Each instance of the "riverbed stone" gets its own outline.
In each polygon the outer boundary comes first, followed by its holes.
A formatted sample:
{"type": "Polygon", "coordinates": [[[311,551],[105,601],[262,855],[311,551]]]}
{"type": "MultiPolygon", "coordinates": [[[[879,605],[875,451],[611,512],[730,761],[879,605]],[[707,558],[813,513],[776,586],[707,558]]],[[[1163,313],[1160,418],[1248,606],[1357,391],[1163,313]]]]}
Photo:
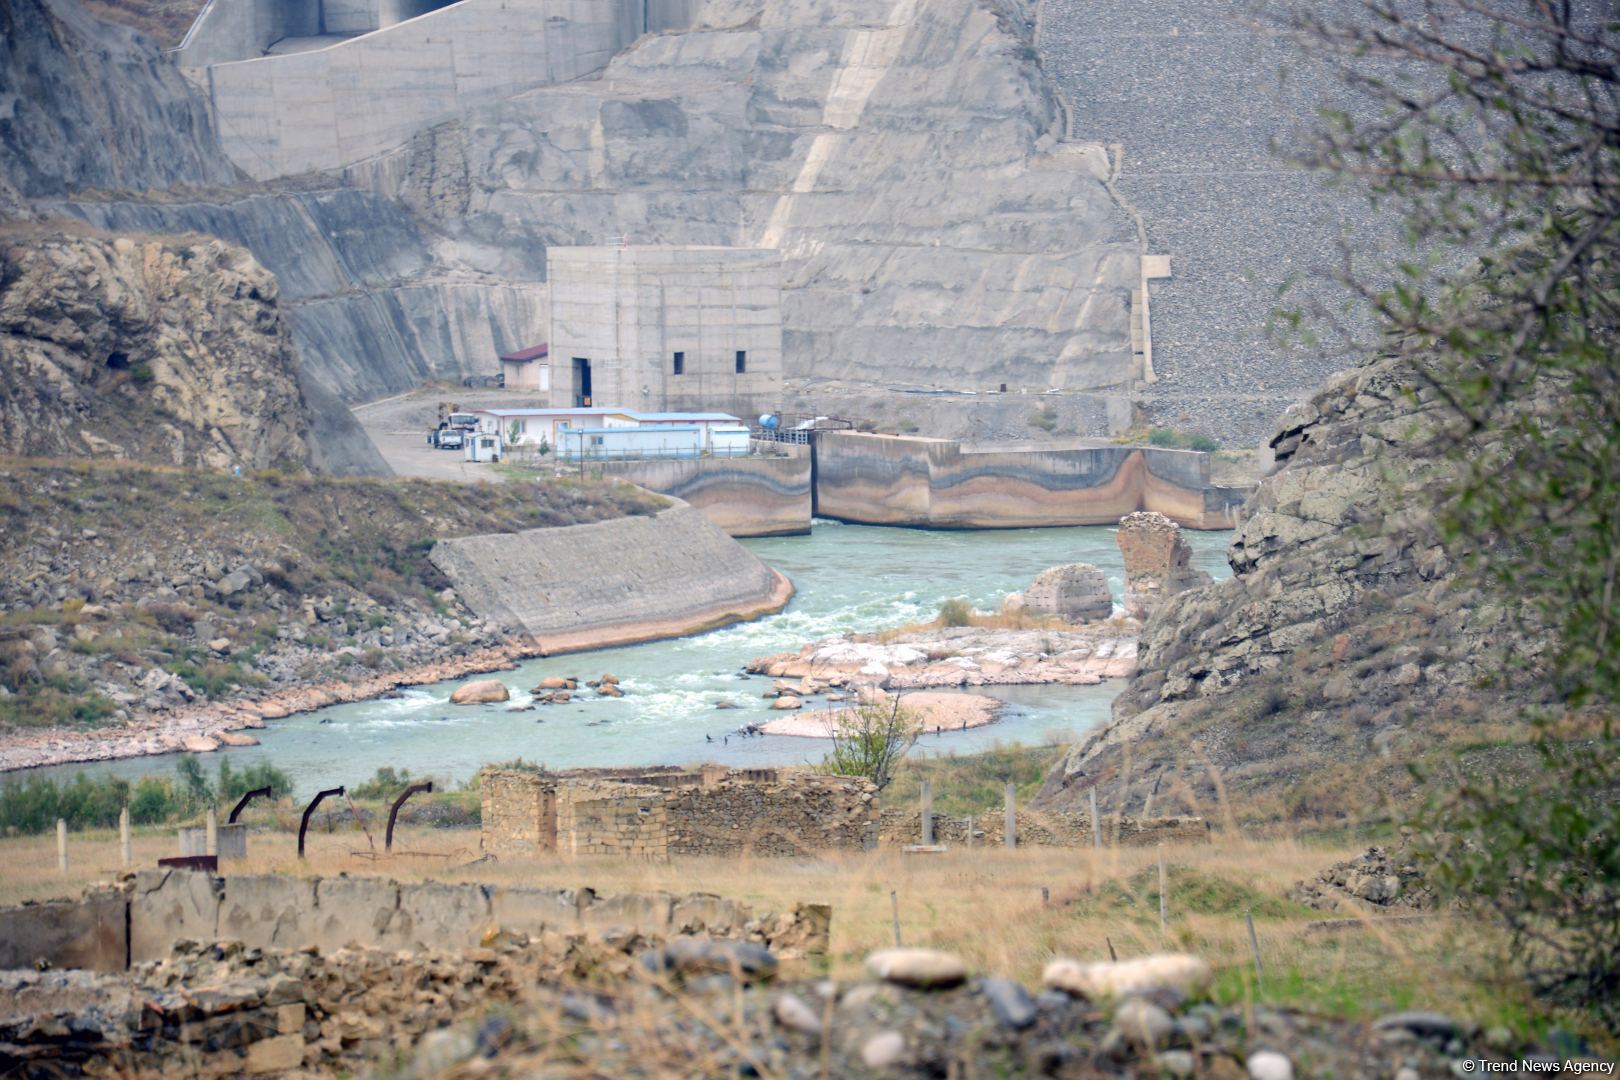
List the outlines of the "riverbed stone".
{"type": "Polygon", "coordinates": [[[452,693],[450,700],[451,704],[465,705],[504,702],[510,699],[510,692],[503,682],[496,679],[481,679],[469,682],[459,687],[452,693]]]}
{"type": "Polygon", "coordinates": [[[1293,1080],[1294,1076],[1293,1064],[1288,1057],[1281,1053],[1269,1050],[1261,1050],[1250,1055],[1245,1063],[1251,1080],[1293,1080]]]}
{"type": "Polygon", "coordinates": [[[1159,954],[1127,961],[1086,963],[1070,959],[1057,959],[1048,964],[1043,974],[1043,985],[1077,996],[1098,1000],[1148,993],[1158,990],[1171,990],[1190,995],[1196,994],[1207,988],[1213,974],[1207,962],[1188,954],[1159,954]]]}
{"type": "Polygon", "coordinates": [[[922,989],[943,988],[957,985],[966,979],[967,969],[962,960],[953,954],[938,950],[919,948],[883,949],[868,956],[865,966],[869,975],[890,982],[922,989]]]}
{"type": "Polygon", "coordinates": [[[1005,1026],[1019,1031],[1030,1026],[1037,1020],[1038,1012],[1035,1001],[1021,984],[1013,980],[997,977],[981,979],[980,987],[998,1021],[1005,1026]]]}

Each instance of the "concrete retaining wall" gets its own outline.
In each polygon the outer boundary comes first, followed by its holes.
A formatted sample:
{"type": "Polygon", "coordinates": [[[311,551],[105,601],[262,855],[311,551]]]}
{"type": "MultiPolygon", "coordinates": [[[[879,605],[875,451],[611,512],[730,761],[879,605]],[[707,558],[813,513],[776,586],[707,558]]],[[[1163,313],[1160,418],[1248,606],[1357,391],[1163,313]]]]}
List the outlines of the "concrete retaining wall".
{"type": "Polygon", "coordinates": [[[534,637],[548,654],[682,635],[778,611],[792,595],[791,584],[691,507],[678,503],[656,515],[620,518],[606,522],[440,541],[430,552],[430,561],[448,576],[462,600],[479,615],[534,637]]]}
{"type": "MultiPolygon", "coordinates": [[[[1102,841],[1105,845],[1150,846],[1160,843],[1208,843],[1209,823],[1201,817],[1121,818],[1107,817],[1102,820],[1102,841]]],[[[1089,814],[1021,809],[1017,811],[1017,840],[1020,845],[1051,847],[1088,847],[1094,842],[1089,814]]],[[[920,809],[886,808],[881,813],[879,837],[884,844],[917,844],[920,837],[920,809]]],[[[1004,810],[986,811],[973,818],[973,843],[994,846],[1003,844],[1005,833],[1004,810]]],[[[933,832],[937,842],[962,845],[968,844],[967,819],[935,814],[933,832]]]]}
{"type": "Polygon", "coordinates": [[[1118,446],[970,452],[954,441],[845,432],[822,432],[815,437],[815,513],[857,523],[947,528],[997,528],[1112,524],[1136,510],[1157,510],[1187,528],[1225,529],[1234,527],[1241,493],[1210,485],[1208,455],[1199,452],[1118,446]]]}
{"type": "Polygon", "coordinates": [[[90,892],[82,900],[35,903],[0,910],[0,969],[33,969],[43,961],[53,967],[66,967],[102,971],[121,971],[128,967],[128,905],[122,892],[90,892]]]}
{"type": "Polygon", "coordinates": [[[603,471],[653,491],[681,499],[733,537],[806,534],[811,530],[811,463],[807,447],[794,447],[794,455],[783,457],[714,458],[617,463],[603,466],[603,471]]]}
{"type": "Polygon", "coordinates": [[[599,896],[589,889],[523,889],[468,883],[404,883],[378,878],[308,878],[280,875],[247,875],[222,878],[198,870],[139,871],[128,890],[94,890],[81,899],[0,909],[0,969],[28,969],[43,963],[55,968],[124,971],[130,964],[166,958],[176,941],[239,941],[248,947],[286,949],[316,948],[325,954],[348,946],[407,951],[477,947],[491,930],[502,929],[535,936],[544,931],[593,934],[630,929],[651,936],[691,933],[752,938],[805,955],[826,952],[829,914],[824,905],[803,905],[786,914],[755,913],[743,904],[702,893],[679,896],[664,893],[599,896]]]}
{"type": "MultiPolygon", "coordinates": [[[[462,0],[445,8],[315,51],[218,63],[203,42],[234,37],[238,29],[193,38],[193,58],[182,62],[210,65],[192,73],[209,97],[222,149],[255,180],[340,167],[400,146],[415,132],[479,103],[496,100],[530,88],[572,80],[598,71],[640,32],[640,8],[617,0],[462,0]]],[[[231,6],[217,0],[214,9],[231,6]]]]}

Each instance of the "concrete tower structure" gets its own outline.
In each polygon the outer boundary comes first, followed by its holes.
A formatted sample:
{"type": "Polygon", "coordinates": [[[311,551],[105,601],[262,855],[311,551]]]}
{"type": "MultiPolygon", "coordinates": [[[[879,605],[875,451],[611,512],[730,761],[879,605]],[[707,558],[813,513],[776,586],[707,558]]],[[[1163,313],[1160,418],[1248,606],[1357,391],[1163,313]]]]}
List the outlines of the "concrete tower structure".
{"type": "Polygon", "coordinates": [[[552,404],[565,407],[590,404],[650,410],[724,409],[744,417],[777,405],[781,396],[782,342],[779,253],[774,250],[712,246],[549,247],[546,272],[551,291],[550,378],[552,404]]]}

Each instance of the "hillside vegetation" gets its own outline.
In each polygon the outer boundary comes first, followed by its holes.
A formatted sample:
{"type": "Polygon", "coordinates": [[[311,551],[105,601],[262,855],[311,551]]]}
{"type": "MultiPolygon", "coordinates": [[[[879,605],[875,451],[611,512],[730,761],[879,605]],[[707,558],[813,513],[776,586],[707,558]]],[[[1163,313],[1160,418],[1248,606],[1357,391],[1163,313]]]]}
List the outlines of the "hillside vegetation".
{"type": "Polygon", "coordinates": [[[228,474],[86,461],[66,463],[12,460],[0,472],[0,530],[9,540],[0,553],[0,726],[94,722],[140,710],[160,710],[319,679],[393,668],[464,653],[494,640],[496,632],[461,606],[426,556],[437,539],[597,521],[662,509],[664,501],[627,485],[567,482],[465,486],[419,481],[344,479],[266,472],[234,477],[228,474]]]}

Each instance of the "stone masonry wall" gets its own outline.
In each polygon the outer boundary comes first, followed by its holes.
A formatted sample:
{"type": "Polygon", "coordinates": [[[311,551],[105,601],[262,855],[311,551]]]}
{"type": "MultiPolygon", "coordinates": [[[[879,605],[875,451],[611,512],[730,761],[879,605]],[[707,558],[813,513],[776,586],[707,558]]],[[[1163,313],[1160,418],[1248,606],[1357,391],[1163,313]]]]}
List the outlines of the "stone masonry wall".
{"type": "Polygon", "coordinates": [[[570,855],[608,855],[641,859],[662,860],[668,855],[668,815],[664,792],[652,787],[608,781],[586,782],[570,781],[558,787],[556,793],[556,836],[558,849],[570,855]]]}
{"type": "Polygon", "coordinates": [[[863,779],[780,770],[727,770],[707,766],[698,772],[579,776],[490,769],[482,773],[482,844],[485,852],[521,854],[553,850],[562,856],[607,855],[659,859],[672,855],[703,856],[746,855],[796,857],[824,850],[860,850],[878,822],[877,788],[863,779]],[[547,805],[555,807],[554,825],[546,818],[547,805]]]}
{"type": "Polygon", "coordinates": [[[735,778],[707,786],[689,786],[669,793],[670,854],[711,856],[740,855],[795,857],[825,850],[860,850],[878,818],[877,788],[864,779],[789,773],[779,782],[757,783],[735,778]]]}
{"type": "MultiPolygon", "coordinates": [[[[1105,814],[1102,823],[1102,840],[1105,845],[1150,846],[1159,843],[1203,843],[1209,841],[1209,824],[1201,817],[1116,818],[1105,814]]],[[[1086,847],[1094,842],[1091,821],[1088,813],[1019,809],[1017,813],[1017,840],[1020,845],[1051,847],[1086,847]]],[[[882,811],[878,837],[884,844],[915,844],[920,842],[920,809],[887,808],[882,811]]],[[[1004,842],[1004,811],[986,811],[974,817],[972,843],[999,846],[1004,842]]],[[[936,843],[968,844],[967,819],[934,814],[933,831],[936,843]]]]}

